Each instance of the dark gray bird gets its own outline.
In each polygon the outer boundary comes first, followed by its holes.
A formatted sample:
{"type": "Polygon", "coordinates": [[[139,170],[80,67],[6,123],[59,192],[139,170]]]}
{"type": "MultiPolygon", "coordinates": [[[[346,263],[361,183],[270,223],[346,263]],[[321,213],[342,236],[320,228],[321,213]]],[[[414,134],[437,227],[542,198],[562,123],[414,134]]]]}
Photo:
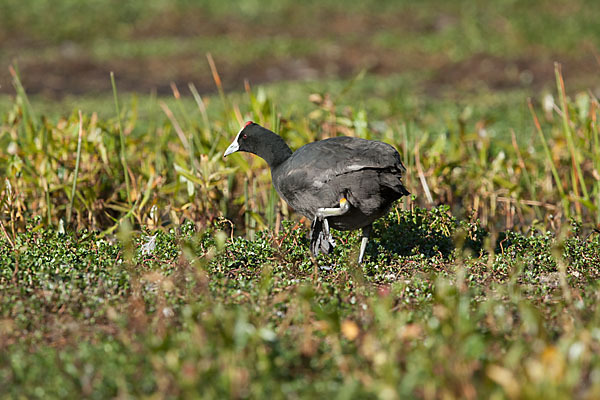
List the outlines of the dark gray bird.
{"type": "Polygon", "coordinates": [[[340,230],[351,230],[362,228],[362,237],[358,263],[362,262],[366,246],[374,221],[387,213],[394,201],[409,194],[401,181],[406,170],[397,151],[390,145],[382,142],[350,137],[336,137],[306,144],[293,153],[282,138],[275,133],[253,122],[247,122],[227,149],[224,156],[240,151],[256,154],[265,160],[270,167],[273,184],[279,195],[296,211],[312,220],[311,231],[311,251],[316,256],[320,250],[323,254],[329,254],[335,245],[329,231],[330,227],[340,230]]]}

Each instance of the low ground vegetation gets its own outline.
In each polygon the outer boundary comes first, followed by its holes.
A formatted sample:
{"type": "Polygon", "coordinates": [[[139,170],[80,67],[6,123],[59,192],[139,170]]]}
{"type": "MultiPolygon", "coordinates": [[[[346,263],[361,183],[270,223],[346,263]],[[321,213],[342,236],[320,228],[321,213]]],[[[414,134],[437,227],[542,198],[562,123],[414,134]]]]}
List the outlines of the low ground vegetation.
{"type": "MultiPolygon", "coordinates": [[[[352,29],[385,23],[391,2],[365,12],[357,2],[345,10],[309,6],[290,20],[290,35],[270,42],[238,22],[258,18],[252,1],[243,2],[243,16],[227,27],[233,49],[213,45],[215,37],[201,38],[202,47],[227,49],[202,59],[204,81],[185,74],[167,78],[175,83],[157,84],[154,77],[165,76],[165,55],[177,65],[191,65],[179,52],[197,50],[198,41],[177,31],[191,14],[210,12],[216,25],[231,20],[233,10],[208,1],[201,11],[184,1],[163,14],[166,3],[133,1],[121,14],[108,15],[122,30],[86,24],[87,13],[67,24],[34,24],[46,11],[46,2],[36,0],[25,12],[15,0],[1,5],[0,41],[10,44],[0,60],[16,48],[30,48],[0,79],[12,92],[0,100],[0,394],[11,398],[201,397],[208,398],[497,398],[600,398],[600,323],[598,279],[600,272],[600,139],[598,94],[579,85],[598,83],[589,79],[586,45],[597,43],[596,3],[582,0],[557,9],[540,0],[523,4],[502,0],[496,12],[481,12],[469,2],[452,2],[436,17],[437,1],[430,1],[420,10],[405,3],[402,15],[415,15],[411,32],[399,32],[407,41],[372,31],[362,39],[346,35],[339,45],[362,48],[364,39],[383,61],[381,65],[363,65],[361,57],[348,57],[350,64],[331,73],[344,78],[257,86],[248,81],[241,92],[230,93],[224,83],[247,65],[229,54],[244,55],[240,46],[258,58],[278,45],[281,65],[305,57],[314,70],[333,61],[313,55],[334,41],[299,37],[297,27],[304,13],[327,19],[328,35],[348,32],[342,21],[353,21],[352,29]],[[309,257],[306,222],[290,211],[273,190],[264,161],[238,154],[223,160],[221,154],[245,120],[253,120],[280,133],[294,150],[305,143],[341,134],[386,141],[398,149],[408,170],[406,184],[411,193],[375,224],[364,265],[355,265],[360,237],[357,232],[335,232],[338,245],[331,257],[309,257]],[[102,84],[113,90],[96,97],[54,102],[28,95],[27,87],[38,93],[36,63],[89,66],[106,59],[115,63],[116,80],[102,72],[102,84]],[[147,88],[129,78],[160,58],[161,64],[148,79],[159,95],[131,95],[121,90],[147,88]],[[155,24],[159,14],[163,23],[149,45],[147,27],[155,24]],[[408,61],[401,71],[390,71],[399,61],[383,55],[393,53],[408,61]],[[83,29],[91,35],[69,44],[65,40],[83,29]],[[48,52],[38,56],[34,43],[48,43],[48,52]],[[571,69],[549,62],[558,53],[571,69]],[[142,52],[123,62],[132,47],[142,52]],[[91,64],[78,64],[79,57],[91,58],[91,64]],[[551,14],[535,20],[541,8],[551,14]],[[42,26],[58,26],[50,35],[42,26]],[[448,84],[462,90],[448,94],[448,84]]],[[[267,17],[275,24],[295,5],[279,1],[267,17]]],[[[61,96],[79,85],[62,82],[54,95],[61,96]]]]}
{"type": "Polygon", "coordinates": [[[4,239],[0,256],[2,264],[2,347],[0,375],[5,393],[13,396],[48,397],[141,395],[186,396],[201,392],[207,397],[306,397],[327,394],[344,397],[447,396],[459,398],[536,396],[565,397],[595,397],[600,389],[597,376],[600,370],[597,300],[600,269],[600,239],[597,234],[583,235],[577,223],[560,235],[538,232],[510,233],[493,241],[478,224],[459,223],[444,208],[396,210],[375,226],[380,238],[369,245],[366,264],[360,268],[354,263],[359,237],[355,234],[341,235],[335,255],[312,262],[308,256],[306,234],[297,224],[285,222],[279,233],[263,230],[252,240],[231,236],[231,224],[220,221],[198,232],[190,221],[175,229],[122,232],[121,241],[108,240],[88,231],[62,233],[46,228],[16,236],[14,248],[4,239]]]}

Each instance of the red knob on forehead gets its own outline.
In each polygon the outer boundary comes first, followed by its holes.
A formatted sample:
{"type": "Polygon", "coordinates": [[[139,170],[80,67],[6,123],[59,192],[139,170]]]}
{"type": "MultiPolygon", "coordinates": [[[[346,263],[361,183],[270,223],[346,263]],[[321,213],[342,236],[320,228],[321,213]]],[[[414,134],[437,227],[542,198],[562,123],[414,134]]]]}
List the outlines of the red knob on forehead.
{"type": "Polygon", "coordinates": [[[243,126],[246,127],[251,124],[253,123],[253,121],[249,121],[243,126]]]}

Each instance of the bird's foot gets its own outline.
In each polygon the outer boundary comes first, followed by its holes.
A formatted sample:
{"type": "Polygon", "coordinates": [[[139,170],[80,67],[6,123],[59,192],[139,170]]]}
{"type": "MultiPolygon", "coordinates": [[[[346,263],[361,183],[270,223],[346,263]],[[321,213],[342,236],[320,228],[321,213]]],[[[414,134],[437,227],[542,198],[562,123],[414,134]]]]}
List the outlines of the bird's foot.
{"type": "Polygon", "coordinates": [[[331,252],[335,246],[335,242],[329,231],[329,227],[327,219],[323,219],[316,217],[313,221],[311,228],[311,240],[310,247],[312,254],[316,257],[320,251],[321,252],[326,255],[331,253],[331,252]]]}
{"type": "Polygon", "coordinates": [[[316,257],[319,251],[325,254],[330,254],[335,246],[335,242],[330,233],[328,221],[328,217],[342,216],[349,211],[350,205],[345,197],[342,197],[339,202],[339,207],[329,208],[319,208],[316,213],[311,228],[311,250],[314,256],[316,257]]]}

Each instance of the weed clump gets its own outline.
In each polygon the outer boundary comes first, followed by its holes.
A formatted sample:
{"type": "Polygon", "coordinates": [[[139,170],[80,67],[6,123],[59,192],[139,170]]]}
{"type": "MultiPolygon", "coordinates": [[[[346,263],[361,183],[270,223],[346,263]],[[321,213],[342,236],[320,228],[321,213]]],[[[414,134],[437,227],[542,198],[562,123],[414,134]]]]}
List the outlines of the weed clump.
{"type": "Polygon", "coordinates": [[[319,258],[316,265],[310,261],[304,228],[284,220],[279,231],[258,231],[254,240],[230,236],[231,225],[222,220],[201,231],[189,222],[176,229],[149,229],[133,234],[130,259],[125,245],[87,231],[59,233],[50,227],[17,234],[12,249],[4,239],[1,247],[0,302],[0,375],[11,395],[114,396],[125,391],[132,395],[181,395],[201,392],[217,397],[246,393],[278,397],[293,394],[302,397],[345,390],[354,397],[381,396],[385,387],[411,397],[425,390],[450,390],[457,395],[468,389],[482,396],[507,392],[503,376],[510,373],[520,390],[532,393],[548,392],[560,396],[582,390],[590,394],[596,389],[587,372],[600,367],[600,359],[581,354],[596,345],[593,328],[600,322],[594,308],[600,264],[600,238],[597,234],[583,235],[577,223],[564,238],[550,233],[504,232],[493,245],[486,245],[486,234],[478,224],[456,220],[444,207],[433,209],[396,210],[376,224],[378,238],[370,248],[364,266],[357,268],[351,248],[360,242],[357,232],[341,234],[342,247],[329,258],[319,258]],[[556,380],[546,381],[528,370],[541,362],[552,363],[556,380]]]}

